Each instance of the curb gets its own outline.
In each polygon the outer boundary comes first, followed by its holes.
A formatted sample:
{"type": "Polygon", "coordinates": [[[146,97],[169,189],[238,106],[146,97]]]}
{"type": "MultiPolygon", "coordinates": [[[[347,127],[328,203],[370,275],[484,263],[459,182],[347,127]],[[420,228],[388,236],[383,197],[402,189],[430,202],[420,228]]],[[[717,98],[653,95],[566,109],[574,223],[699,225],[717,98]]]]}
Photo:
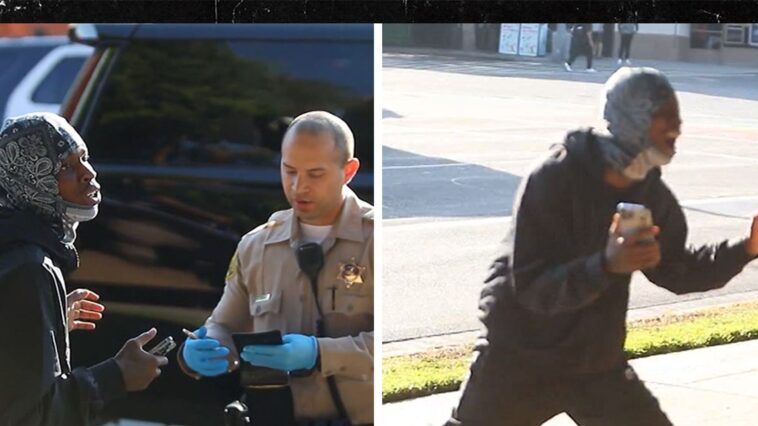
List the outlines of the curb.
{"type": "Polygon", "coordinates": [[[484,59],[511,62],[518,62],[524,59],[531,61],[544,62],[551,62],[548,57],[527,57],[480,51],[471,51],[451,49],[423,48],[384,46],[381,54],[401,54],[427,56],[478,59],[484,59]]]}
{"type": "MultiPolygon", "coordinates": [[[[629,309],[627,313],[627,319],[633,321],[653,319],[672,314],[686,314],[708,309],[716,309],[751,301],[758,301],[758,290],[739,293],[733,293],[701,299],[689,300],[668,304],[629,309]]],[[[382,358],[406,355],[419,354],[449,347],[458,346],[462,344],[472,344],[481,332],[477,330],[465,330],[446,334],[414,338],[388,342],[382,342],[382,358]]]]}
{"type": "MultiPolygon", "coordinates": [[[[625,351],[627,359],[635,359],[664,354],[670,354],[694,349],[710,347],[758,339],[758,303],[754,300],[748,303],[729,303],[697,309],[682,309],[674,313],[633,320],[638,325],[630,329],[625,346],[625,351]],[[736,308],[738,312],[730,312],[730,308],[736,308]]],[[[421,352],[383,356],[383,359],[400,358],[397,363],[388,362],[382,367],[389,368],[382,373],[385,378],[394,377],[388,383],[388,389],[382,389],[382,403],[395,402],[456,390],[463,381],[466,360],[462,353],[467,351],[467,347],[473,347],[473,342],[469,340],[469,344],[460,344],[456,347],[446,347],[453,353],[443,354],[447,348],[441,347],[421,352]],[[397,381],[397,377],[408,375],[421,378],[397,381]],[[410,371],[419,371],[418,376],[410,371]],[[393,373],[385,375],[390,369],[393,373]]],[[[460,335],[468,337],[471,331],[460,335]]]]}

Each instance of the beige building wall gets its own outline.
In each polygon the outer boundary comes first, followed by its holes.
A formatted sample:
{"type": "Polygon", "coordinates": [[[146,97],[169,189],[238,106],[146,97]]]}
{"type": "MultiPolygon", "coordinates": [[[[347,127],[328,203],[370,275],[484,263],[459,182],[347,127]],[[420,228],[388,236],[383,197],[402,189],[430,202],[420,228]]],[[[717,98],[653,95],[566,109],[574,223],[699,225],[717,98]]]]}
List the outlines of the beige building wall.
{"type": "MultiPolygon", "coordinates": [[[[720,49],[696,49],[690,48],[690,24],[640,24],[639,32],[634,37],[631,49],[631,59],[675,61],[729,65],[753,65],[758,66],[758,48],[724,46],[720,49]]],[[[617,54],[620,38],[617,32],[614,41],[614,58],[617,54]]]]}

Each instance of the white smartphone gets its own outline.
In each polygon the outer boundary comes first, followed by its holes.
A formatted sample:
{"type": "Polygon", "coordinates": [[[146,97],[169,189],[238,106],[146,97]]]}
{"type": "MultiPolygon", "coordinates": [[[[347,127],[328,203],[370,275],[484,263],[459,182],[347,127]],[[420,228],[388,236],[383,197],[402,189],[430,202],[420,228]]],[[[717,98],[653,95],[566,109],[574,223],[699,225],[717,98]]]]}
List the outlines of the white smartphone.
{"type": "Polygon", "coordinates": [[[169,336],[147,352],[151,353],[150,354],[158,356],[164,356],[176,347],[176,344],[172,336],[169,336]]]}
{"type": "Polygon", "coordinates": [[[650,210],[643,205],[639,204],[622,202],[617,204],[617,211],[620,215],[618,230],[622,236],[627,236],[635,234],[638,230],[648,228],[653,226],[652,214],[650,210]]]}

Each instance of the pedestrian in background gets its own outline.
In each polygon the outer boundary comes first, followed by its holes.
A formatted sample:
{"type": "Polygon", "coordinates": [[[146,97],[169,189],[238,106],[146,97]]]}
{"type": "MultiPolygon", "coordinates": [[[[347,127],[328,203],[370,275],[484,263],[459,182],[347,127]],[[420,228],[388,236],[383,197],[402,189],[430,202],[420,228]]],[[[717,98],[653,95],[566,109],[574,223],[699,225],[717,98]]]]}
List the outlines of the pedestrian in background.
{"type": "Polygon", "coordinates": [[[626,65],[631,65],[630,56],[631,43],[634,36],[638,31],[639,27],[637,23],[625,23],[623,24],[618,24],[618,28],[621,38],[618,54],[618,58],[617,62],[620,66],[624,61],[626,65]]]}
{"type": "Polygon", "coordinates": [[[602,42],[603,30],[604,24],[600,23],[592,24],[592,38],[594,49],[594,54],[595,58],[600,58],[602,55],[603,40],[602,42]]]}
{"type": "Polygon", "coordinates": [[[570,52],[569,59],[564,64],[565,71],[572,71],[572,65],[574,60],[579,56],[586,56],[587,60],[587,72],[597,72],[592,66],[593,53],[592,30],[592,24],[585,23],[583,24],[575,24],[571,30],[572,38],[571,36],[570,52]]]}

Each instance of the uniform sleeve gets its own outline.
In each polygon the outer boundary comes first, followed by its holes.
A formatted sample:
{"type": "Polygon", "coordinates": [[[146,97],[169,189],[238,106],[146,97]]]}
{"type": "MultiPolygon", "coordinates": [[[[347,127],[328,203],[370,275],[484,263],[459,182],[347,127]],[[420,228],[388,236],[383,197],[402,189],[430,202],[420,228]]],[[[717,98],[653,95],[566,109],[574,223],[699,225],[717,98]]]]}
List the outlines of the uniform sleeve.
{"type": "Polygon", "coordinates": [[[687,246],[686,242],[688,231],[686,220],[679,204],[667,188],[664,188],[662,199],[666,207],[662,222],[659,225],[661,229],[659,240],[661,247],[661,262],[657,267],[643,272],[650,281],[677,294],[705,291],[723,287],[747,265],[753,258],[748,255],[745,249],[745,239],[726,240],[713,244],[706,244],[699,247],[687,246]]]}
{"type": "Polygon", "coordinates": [[[249,311],[249,294],[242,273],[241,260],[239,255],[240,251],[239,246],[232,259],[226,276],[224,292],[218,304],[205,324],[208,330],[208,336],[219,340],[222,345],[230,348],[230,366],[234,365],[239,358],[231,336],[232,332],[252,329],[252,318],[249,311]]]}
{"type": "MultiPolygon", "coordinates": [[[[513,284],[518,302],[530,311],[550,315],[579,310],[596,300],[614,280],[622,277],[605,272],[603,249],[578,256],[578,248],[570,233],[570,201],[561,201],[567,190],[564,184],[566,179],[555,173],[555,170],[547,171],[543,169],[528,177],[516,198],[512,240],[513,284]]],[[[508,279],[508,256],[503,256],[495,261],[491,268],[488,282],[498,279],[508,279]]]]}
{"type": "Polygon", "coordinates": [[[373,358],[374,332],[361,332],[356,337],[350,336],[335,338],[318,338],[321,367],[321,374],[325,377],[336,375],[364,381],[373,381],[373,358]]]}
{"type": "MultiPolygon", "coordinates": [[[[241,263],[239,257],[239,245],[231,260],[225,279],[225,286],[221,299],[204,325],[207,329],[207,337],[217,339],[221,345],[229,348],[230,352],[228,357],[229,363],[229,371],[234,370],[239,363],[239,357],[230,334],[240,330],[248,330],[252,328],[252,319],[249,314],[248,307],[248,293],[241,275],[241,263]]],[[[202,378],[189,367],[183,357],[183,351],[184,343],[182,343],[177,352],[177,362],[181,370],[186,374],[196,379],[202,378]]]]}
{"type": "Polygon", "coordinates": [[[13,339],[6,343],[0,351],[0,383],[13,385],[0,387],[0,425],[31,425],[88,424],[92,413],[102,408],[104,404],[126,393],[121,372],[113,358],[91,368],[79,368],[68,374],[54,374],[58,353],[55,343],[54,326],[47,321],[42,308],[47,305],[44,299],[48,294],[42,290],[56,284],[41,265],[29,264],[18,268],[3,279],[4,292],[0,313],[0,324],[13,327],[13,339]]]}

